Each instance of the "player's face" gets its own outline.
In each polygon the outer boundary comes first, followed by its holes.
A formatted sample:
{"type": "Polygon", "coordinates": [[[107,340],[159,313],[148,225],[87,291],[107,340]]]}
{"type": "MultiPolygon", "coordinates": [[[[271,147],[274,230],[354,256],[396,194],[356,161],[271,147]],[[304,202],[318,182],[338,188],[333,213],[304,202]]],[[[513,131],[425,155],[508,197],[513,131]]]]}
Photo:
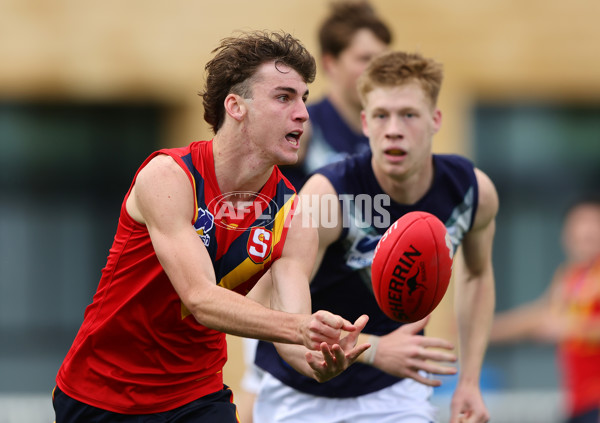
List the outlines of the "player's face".
{"type": "Polygon", "coordinates": [[[568,259],[574,262],[586,262],[594,259],[600,255],[600,206],[593,204],[582,204],[573,208],[569,213],[565,221],[563,229],[563,246],[568,259]]]}
{"type": "Polygon", "coordinates": [[[327,69],[330,79],[331,84],[340,86],[339,92],[345,93],[347,101],[359,109],[361,106],[356,87],[357,78],[361,75],[368,65],[371,59],[387,50],[387,45],[381,41],[369,29],[361,29],[355,33],[351,42],[346,49],[342,51],[338,57],[330,60],[327,69]]]}
{"type": "Polygon", "coordinates": [[[296,71],[282,64],[271,63],[264,63],[257,72],[252,88],[252,99],[244,99],[248,111],[244,130],[251,145],[252,152],[260,155],[272,164],[293,164],[298,160],[299,139],[302,134],[304,124],[308,119],[308,113],[305,102],[308,96],[308,90],[307,85],[296,71]]]}
{"type": "Polygon", "coordinates": [[[373,164],[380,173],[396,177],[408,177],[414,174],[418,174],[423,168],[431,163],[432,143],[433,135],[438,131],[441,124],[441,112],[433,106],[418,82],[412,82],[405,85],[394,87],[378,87],[366,95],[366,103],[361,115],[364,134],[369,137],[371,149],[373,153],[373,164]]]}

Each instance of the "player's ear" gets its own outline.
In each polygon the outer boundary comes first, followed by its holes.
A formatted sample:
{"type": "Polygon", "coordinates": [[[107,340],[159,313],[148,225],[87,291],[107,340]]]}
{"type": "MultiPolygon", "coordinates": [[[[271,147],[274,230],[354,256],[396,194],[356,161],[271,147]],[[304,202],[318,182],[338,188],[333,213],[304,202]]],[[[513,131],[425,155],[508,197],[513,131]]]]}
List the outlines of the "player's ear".
{"type": "Polygon", "coordinates": [[[247,106],[243,98],[236,94],[230,93],[225,99],[224,104],[225,110],[227,114],[237,121],[241,121],[246,113],[247,111],[247,106]]]}
{"type": "Polygon", "coordinates": [[[321,59],[323,70],[324,70],[326,74],[330,74],[335,71],[334,70],[334,66],[335,66],[337,62],[337,60],[332,54],[326,53],[322,55],[321,59]]]}
{"type": "Polygon", "coordinates": [[[364,135],[368,138],[369,136],[369,131],[366,116],[366,114],[364,110],[363,111],[362,109],[360,117],[361,115],[362,130],[364,135]]]}
{"type": "Polygon", "coordinates": [[[433,113],[433,132],[434,134],[438,132],[441,127],[442,119],[442,113],[440,109],[436,108],[433,113]]]}

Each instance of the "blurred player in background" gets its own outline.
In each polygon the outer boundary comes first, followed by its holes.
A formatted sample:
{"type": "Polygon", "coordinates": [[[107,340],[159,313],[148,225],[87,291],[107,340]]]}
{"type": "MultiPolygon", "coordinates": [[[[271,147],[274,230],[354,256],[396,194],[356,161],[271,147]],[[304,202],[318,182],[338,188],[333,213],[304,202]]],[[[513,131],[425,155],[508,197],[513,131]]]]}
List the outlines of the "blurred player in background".
{"type": "Polygon", "coordinates": [[[364,70],[372,58],[387,50],[392,40],[391,31],[367,0],[343,0],[330,3],[331,11],[321,24],[318,33],[321,63],[324,76],[327,80],[326,94],[320,101],[308,105],[309,119],[305,131],[301,139],[299,159],[295,165],[283,167],[282,171],[299,190],[308,174],[317,168],[351,154],[367,151],[369,146],[367,137],[362,133],[360,117],[361,105],[356,88],[356,80],[364,70]]]}
{"type": "Polygon", "coordinates": [[[231,392],[223,383],[222,369],[227,357],[226,333],[278,342],[278,350],[302,373],[323,382],[347,368],[368,345],[355,347],[356,337],[368,319],[364,315],[354,324],[325,310],[311,314],[308,282],[315,256],[316,230],[303,224],[293,187],[280,173],[276,164],[292,164],[297,160],[298,142],[308,115],[305,103],[315,72],[315,61],[298,40],[283,33],[252,32],[222,40],[213,59],[206,65],[207,79],[204,93],[205,119],[215,131],[214,139],[154,153],[141,165],[124,200],[114,242],[92,303],[86,310],[82,325],[58,373],[53,399],[57,423],[173,421],[182,422],[239,422],[231,392]],[[295,344],[304,345],[309,353],[298,358],[287,351],[295,344]],[[248,213],[245,204],[260,205],[261,214],[248,213]],[[341,339],[343,329],[351,332],[341,339]],[[268,270],[269,278],[260,278],[268,270]],[[222,213],[227,210],[241,213],[222,213]]]}
{"type": "Polygon", "coordinates": [[[317,421],[321,423],[399,423],[429,423],[435,421],[436,412],[429,400],[434,386],[441,384],[427,374],[454,374],[457,370],[444,362],[455,360],[448,340],[422,336],[428,319],[404,325],[391,320],[380,311],[371,289],[370,268],[375,247],[385,230],[399,217],[411,211],[427,211],[437,216],[447,226],[456,254],[454,259],[456,311],[458,315],[460,368],[458,383],[451,402],[451,423],[488,421],[489,415],[480,391],[480,373],[494,311],[495,296],[492,262],[492,250],[498,201],[496,190],[490,179],[467,159],[456,155],[432,154],[433,135],[440,129],[442,116],[436,105],[443,77],[442,65],[418,54],[392,52],[376,57],[359,79],[358,88],[363,105],[362,118],[363,132],[369,137],[371,150],[320,168],[306,183],[300,192],[304,209],[308,206],[318,224],[319,244],[315,273],[311,285],[313,308],[326,307],[347,318],[367,313],[370,319],[361,336],[373,346],[351,367],[335,379],[319,385],[295,372],[277,355],[271,343],[259,342],[256,362],[265,372],[255,407],[254,421],[262,423],[317,421]]]}
{"type": "Polygon", "coordinates": [[[491,334],[491,342],[504,343],[528,340],[558,344],[558,360],[562,376],[563,389],[566,396],[567,423],[598,423],[600,419],[599,411],[600,407],[600,196],[589,196],[573,204],[566,213],[562,231],[562,244],[566,259],[556,270],[552,282],[544,294],[536,300],[496,315],[491,334]]]}
{"type": "MultiPolygon", "coordinates": [[[[300,140],[299,160],[295,165],[281,166],[281,171],[297,189],[301,187],[308,173],[323,165],[354,153],[367,151],[369,147],[368,138],[363,134],[360,117],[361,105],[356,88],[356,81],[372,58],[388,49],[392,39],[391,31],[385,22],[381,19],[368,1],[360,0],[343,0],[330,3],[331,11],[318,28],[318,36],[323,74],[327,80],[326,95],[320,100],[308,106],[309,120],[305,125],[305,130],[300,140]]],[[[261,371],[252,365],[257,341],[253,339],[244,339],[243,351],[246,369],[241,382],[241,391],[237,396],[240,413],[244,422],[251,423],[253,403],[260,379],[261,371]]]]}

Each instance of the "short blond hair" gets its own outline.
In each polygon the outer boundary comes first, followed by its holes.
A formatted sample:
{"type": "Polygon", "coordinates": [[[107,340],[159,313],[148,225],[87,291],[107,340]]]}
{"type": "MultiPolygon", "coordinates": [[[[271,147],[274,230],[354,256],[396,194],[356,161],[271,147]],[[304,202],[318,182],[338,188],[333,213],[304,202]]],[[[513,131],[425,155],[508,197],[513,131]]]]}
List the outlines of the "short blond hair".
{"type": "Polygon", "coordinates": [[[415,81],[419,83],[425,92],[431,103],[432,107],[436,106],[443,78],[443,68],[442,64],[430,58],[427,58],[418,53],[409,53],[398,51],[394,51],[381,54],[373,59],[367,68],[359,78],[357,84],[358,92],[363,106],[365,106],[366,98],[367,94],[378,87],[393,87],[405,85],[415,81]]]}

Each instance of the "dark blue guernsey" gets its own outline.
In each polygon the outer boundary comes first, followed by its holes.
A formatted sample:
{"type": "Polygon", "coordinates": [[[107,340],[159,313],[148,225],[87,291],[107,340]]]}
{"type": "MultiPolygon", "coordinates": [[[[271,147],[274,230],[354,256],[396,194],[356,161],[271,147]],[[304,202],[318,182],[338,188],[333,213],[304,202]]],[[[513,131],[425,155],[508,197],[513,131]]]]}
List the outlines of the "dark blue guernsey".
{"type": "MultiPolygon", "coordinates": [[[[376,244],[389,225],[406,213],[413,211],[426,211],[437,216],[447,226],[455,253],[466,232],[471,229],[478,201],[478,190],[473,165],[469,160],[457,155],[433,155],[435,173],[432,186],[420,200],[411,206],[393,202],[382,190],[375,177],[371,165],[371,152],[327,165],[317,171],[328,178],[339,195],[344,218],[344,228],[339,239],[327,249],[321,265],[311,284],[312,305],[313,311],[324,309],[340,315],[353,322],[362,314],[367,314],[370,319],[363,332],[369,334],[384,335],[398,328],[401,324],[388,318],[380,311],[371,289],[370,266],[376,244]]],[[[335,398],[344,398],[364,395],[392,385],[400,380],[371,366],[356,362],[340,375],[325,383],[319,383],[310,378],[301,375],[280,358],[272,344],[260,341],[257,352],[256,364],[284,383],[300,391],[319,396],[335,398]]]]}

